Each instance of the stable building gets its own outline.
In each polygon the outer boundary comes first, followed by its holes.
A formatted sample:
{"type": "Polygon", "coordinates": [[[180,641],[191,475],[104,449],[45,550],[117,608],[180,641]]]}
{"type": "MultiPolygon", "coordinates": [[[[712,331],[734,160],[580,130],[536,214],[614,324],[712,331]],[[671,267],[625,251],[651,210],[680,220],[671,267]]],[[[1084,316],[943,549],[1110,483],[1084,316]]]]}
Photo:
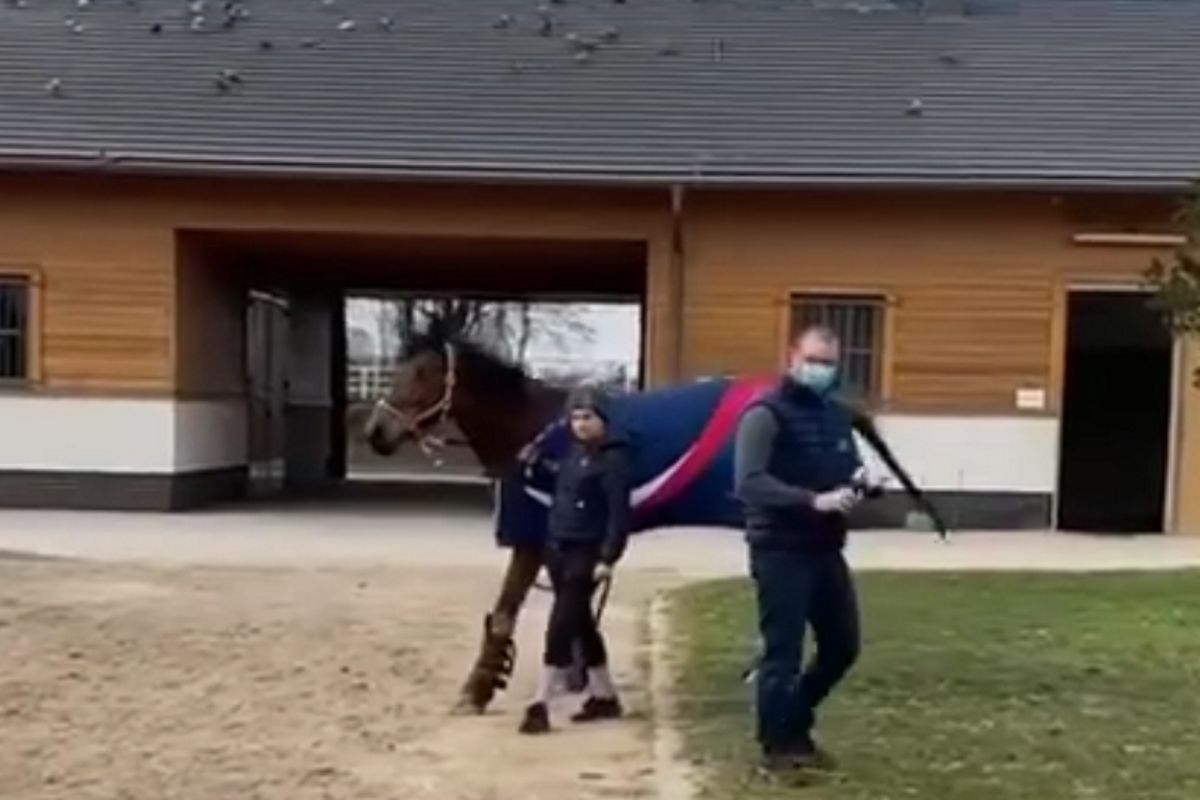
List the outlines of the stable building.
{"type": "Polygon", "coordinates": [[[1143,270],[1177,243],[1169,217],[1200,162],[1200,0],[654,1],[575,0],[542,8],[522,0],[177,3],[173,0],[88,4],[32,0],[0,5],[0,506],[179,509],[285,486],[301,492],[341,479],[345,469],[344,293],[354,288],[482,292],[527,296],[639,298],[644,310],[644,371],[651,386],[714,373],[777,370],[791,330],[809,319],[827,320],[844,334],[849,382],[874,408],[901,459],[944,505],[955,527],[1200,531],[1200,394],[1188,378],[1200,364],[1198,343],[1172,340],[1147,306],[1143,270]]]}

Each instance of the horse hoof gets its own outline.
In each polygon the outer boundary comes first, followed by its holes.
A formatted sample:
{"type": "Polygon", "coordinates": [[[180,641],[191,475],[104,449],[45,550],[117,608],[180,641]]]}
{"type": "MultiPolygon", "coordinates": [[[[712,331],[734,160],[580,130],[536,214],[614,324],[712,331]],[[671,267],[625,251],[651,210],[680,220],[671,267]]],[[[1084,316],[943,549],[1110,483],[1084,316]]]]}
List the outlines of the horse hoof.
{"type": "Polygon", "coordinates": [[[486,709],[486,704],[479,704],[470,696],[464,695],[458,699],[451,710],[451,716],[465,716],[482,715],[486,709]]]}
{"type": "Polygon", "coordinates": [[[476,683],[466,688],[463,693],[464,702],[477,709],[481,714],[494,698],[496,693],[495,688],[495,683],[492,681],[476,683]]]}

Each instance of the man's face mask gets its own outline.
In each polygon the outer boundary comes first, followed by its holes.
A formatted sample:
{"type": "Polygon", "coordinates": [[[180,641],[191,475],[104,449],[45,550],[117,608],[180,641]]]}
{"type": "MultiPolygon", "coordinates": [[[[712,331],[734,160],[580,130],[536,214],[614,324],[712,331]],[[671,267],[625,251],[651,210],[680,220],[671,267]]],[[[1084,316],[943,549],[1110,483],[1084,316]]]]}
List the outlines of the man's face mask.
{"type": "Polygon", "coordinates": [[[789,371],[790,377],[798,384],[807,388],[820,395],[828,393],[834,386],[837,376],[837,365],[830,363],[800,359],[793,363],[789,371]]]}

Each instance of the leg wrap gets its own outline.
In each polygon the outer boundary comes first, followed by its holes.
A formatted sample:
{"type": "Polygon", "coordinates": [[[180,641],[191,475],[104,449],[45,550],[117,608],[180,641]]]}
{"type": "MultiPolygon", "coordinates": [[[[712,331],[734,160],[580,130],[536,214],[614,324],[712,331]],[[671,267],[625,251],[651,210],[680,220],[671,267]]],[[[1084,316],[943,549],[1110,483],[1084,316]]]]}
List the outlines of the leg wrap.
{"type": "Polygon", "coordinates": [[[484,617],[483,634],[478,656],[462,688],[458,709],[482,713],[498,691],[506,688],[514,670],[517,651],[513,638],[518,613],[541,566],[541,550],[513,550],[495,610],[484,617]]]}
{"type": "Polygon", "coordinates": [[[501,615],[489,614],[485,616],[483,636],[478,657],[462,689],[461,705],[482,713],[498,691],[506,688],[514,668],[516,655],[516,647],[511,635],[512,625],[496,618],[501,615]]]}

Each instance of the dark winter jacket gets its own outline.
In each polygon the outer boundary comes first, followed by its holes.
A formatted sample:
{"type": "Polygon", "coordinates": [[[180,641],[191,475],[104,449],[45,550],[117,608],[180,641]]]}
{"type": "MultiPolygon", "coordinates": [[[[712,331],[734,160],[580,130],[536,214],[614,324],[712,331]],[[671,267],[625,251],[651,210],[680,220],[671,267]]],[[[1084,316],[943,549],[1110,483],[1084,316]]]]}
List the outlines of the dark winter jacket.
{"type": "Polygon", "coordinates": [[[598,547],[601,560],[611,565],[617,562],[624,553],[630,526],[630,473],[627,443],[615,435],[598,446],[588,446],[575,442],[565,460],[560,464],[555,484],[555,493],[549,519],[550,542],[592,543],[598,547]]]}
{"type": "Polygon", "coordinates": [[[853,435],[850,417],[842,406],[784,378],[779,387],[746,411],[739,426],[735,458],[736,491],[746,508],[747,540],[752,546],[808,550],[840,549],[845,543],[847,523],[844,515],[836,513],[822,514],[811,507],[816,494],[848,485],[861,463],[853,435]]]}

